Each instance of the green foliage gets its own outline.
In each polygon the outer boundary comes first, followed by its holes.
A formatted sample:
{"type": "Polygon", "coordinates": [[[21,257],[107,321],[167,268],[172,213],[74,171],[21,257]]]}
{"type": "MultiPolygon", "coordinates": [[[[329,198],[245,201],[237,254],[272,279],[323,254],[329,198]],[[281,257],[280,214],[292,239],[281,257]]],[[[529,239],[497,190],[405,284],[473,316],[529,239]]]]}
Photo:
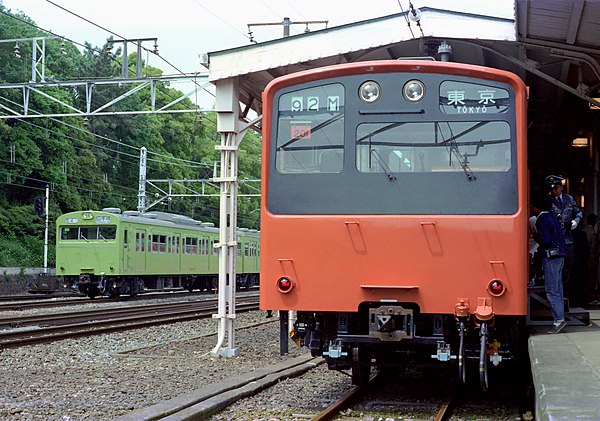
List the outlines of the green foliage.
{"type": "MultiPolygon", "coordinates": [[[[212,178],[213,163],[220,159],[215,147],[221,141],[216,129],[216,112],[99,116],[87,120],[80,117],[0,120],[0,266],[41,266],[43,257],[44,218],[33,215],[34,197],[43,196],[46,185],[50,186],[50,245],[54,243],[54,221],[61,213],[86,209],[100,209],[104,207],[136,208],[139,173],[139,151],[142,146],[148,148],[147,179],[195,180],[212,178]]],[[[45,77],[51,80],[87,80],[121,76],[121,49],[113,47],[110,37],[104,46],[97,47],[87,44],[83,52],[70,42],[65,41],[66,54],[61,54],[61,39],[47,39],[45,77]],[[112,50],[112,58],[102,52],[112,50]]],[[[21,59],[13,55],[14,43],[0,44],[0,83],[24,83],[31,79],[32,42],[20,42],[21,59]]],[[[203,197],[199,198],[178,198],[158,205],[153,209],[181,213],[203,221],[219,224],[219,197],[203,197]]],[[[0,39],[43,37],[51,35],[37,29],[30,17],[7,10],[0,1],[0,10],[16,17],[0,14],[0,39]]],[[[241,144],[238,163],[240,178],[260,179],[260,136],[250,131],[241,144]]],[[[53,87],[41,89],[71,107],[86,109],[86,92],[83,86],[71,89],[53,87]]],[[[238,224],[250,228],[259,228],[259,199],[243,197],[239,199],[238,224]]],[[[150,89],[141,89],[106,109],[117,112],[135,107],[151,110],[150,89]]],[[[32,93],[29,100],[29,113],[64,113],[66,107],[44,96],[32,93]]],[[[92,109],[122,95],[133,86],[95,85],[92,109]]],[[[183,96],[181,92],[165,83],[157,83],[155,95],[156,109],[183,96]]],[[[21,91],[7,89],[0,93],[0,104],[17,108],[22,102],[21,91]]],[[[187,98],[172,106],[176,109],[192,109],[196,106],[187,98]]],[[[161,76],[161,69],[145,66],[142,73],[148,76],[161,76]]],[[[130,75],[135,76],[136,53],[129,55],[130,75]]],[[[177,193],[190,192],[176,186],[173,191],[177,193]]],[[[53,261],[54,254],[51,250],[48,258],[53,261]]],[[[209,189],[211,193],[218,193],[218,188],[209,189]]]]}
{"type": "MultiPolygon", "coordinates": [[[[11,237],[0,237],[0,249],[3,251],[0,254],[0,267],[43,267],[43,240],[29,236],[19,238],[11,237]]],[[[55,253],[54,250],[54,245],[50,244],[48,251],[48,266],[53,266],[55,253]]]]}

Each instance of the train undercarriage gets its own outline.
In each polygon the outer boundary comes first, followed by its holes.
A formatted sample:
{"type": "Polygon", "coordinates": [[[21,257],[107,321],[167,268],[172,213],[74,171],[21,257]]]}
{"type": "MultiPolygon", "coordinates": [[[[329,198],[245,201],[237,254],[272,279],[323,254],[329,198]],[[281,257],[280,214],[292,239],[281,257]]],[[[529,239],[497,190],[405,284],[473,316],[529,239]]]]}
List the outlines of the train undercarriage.
{"type": "MultiPolygon", "coordinates": [[[[166,276],[108,276],[88,274],[81,274],[75,281],[78,289],[81,293],[91,298],[99,296],[107,296],[114,298],[124,295],[135,296],[147,292],[169,288],[181,288],[192,292],[193,290],[210,291],[217,289],[218,285],[218,276],[213,274],[209,275],[188,275],[166,276]]],[[[258,284],[258,274],[238,274],[236,287],[239,289],[248,289],[258,284]]]]}
{"type": "Polygon", "coordinates": [[[471,315],[457,317],[453,314],[422,314],[414,303],[363,303],[357,313],[298,312],[292,336],[296,344],[309,347],[313,356],[323,356],[331,370],[351,370],[353,384],[362,384],[369,380],[372,366],[376,366],[379,370],[390,367],[399,367],[436,361],[440,364],[454,365],[461,383],[467,383],[467,375],[478,378],[482,390],[488,391],[490,368],[519,362],[526,358],[526,336],[525,317],[516,316],[492,317],[488,320],[478,320],[471,315]]]}

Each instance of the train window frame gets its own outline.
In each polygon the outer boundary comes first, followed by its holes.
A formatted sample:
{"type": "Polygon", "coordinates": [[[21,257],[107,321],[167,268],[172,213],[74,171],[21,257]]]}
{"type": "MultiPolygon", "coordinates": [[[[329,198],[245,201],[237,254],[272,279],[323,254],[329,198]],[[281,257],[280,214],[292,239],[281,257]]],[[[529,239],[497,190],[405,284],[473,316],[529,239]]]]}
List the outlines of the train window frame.
{"type": "Polygon", "coordinates": [[[344,104],[347,90],[343,84],[336,82],[321,84],[284,93],[279,97],[277,121],[277,131],[275,139],[275,169],[282,174],[321,173],[339,173],[343,170],[345,150],[344,144],[345,138],[345,115],[344,104]]]}
{"type": "Polygon", "coordinates": [[[60,239],[63,241],[69,241],[78,240],[79,238],[79,226],[62,226],[61,228],[60,239]],[[71,235],[67,236],[66,237],[67,232],[71,235]]]}
{"type": "Polygon", "coordinates": [[[176,253],[179,254],[180,254],[180,236],[179,234],[175,237],[176,239],[176,253]]]}
{"type": "Polygon", "coordinates": [[[384,173],[389,176],[400,173],[422,173],[471,171],[475,173],[500,172],[508,172],[514,164],[512,160],[512,144],[510,124],[504,120],[471,120],[424,121],[396,123],[378,123],[364,122],[356,126],[355,147],[355,167],[361,173],[384,173]],[[483,138],[484,134],[495,135],[501,132],[502,139],[483,138]],[[469,140],[461,139],[462,136],[475,136],[469,140]],[[373,130],[366,130],[369,126],[373,130]]]}
{"type": "Polygon", "coordinates": [[[69,241],[80,240],[88,242],[91,241],[109,241],[116,240],[117,230],[116,225],[78,225],[74,226],[60,226],[60,241],[69,241]],[[103,234],[108,234],[106,230],[110,230],[111,235],[107,237],[103,234]],[[69,235],[66,235],[68,230],[69,235]]]}
{"type": "Polygon", "coordinates": [[[116,238],[117,233],[117,229],[116,225],[101,225],[99,226],[98,227],[98,239],[104,241],[115,240],[116,238]]]}

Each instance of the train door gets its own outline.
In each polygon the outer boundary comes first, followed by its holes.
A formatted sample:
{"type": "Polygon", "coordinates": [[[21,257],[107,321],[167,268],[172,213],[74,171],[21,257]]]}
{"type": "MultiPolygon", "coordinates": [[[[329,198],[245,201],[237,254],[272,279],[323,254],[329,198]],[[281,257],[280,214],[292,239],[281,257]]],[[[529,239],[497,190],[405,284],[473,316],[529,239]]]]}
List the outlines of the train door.
{"type": "Polygon", "coordinates": [[[123,264],[122,266],[125,273],[129,272],[130,270],[131,257],[130,253],[131,253],[129,242],[129,231],[126,227],[124,230],[122,247],[123,247],[122,251],[123,255],[122,260],[123,264]]]}
{"type": "Polygon", "coordinates": [[[176,233],[173,237],[172,242],[173,240],[173,253],[175,253],[176,265],[176,269],[177,273],[182,274],[184,273],[182,265],[182,252],[180,247],[181,241],[181,235],[180,233],[176,233]]]}
{"type": "MultiPolygon", "coordinates": [[[[245,257],[242,253],[243,243],[246,240],[241,238],[243,237],[238,237],[237,240],[237,257],[236,264],[237,268],[236,269],[238,274],[241,274],[245,272],[244,270],[244,266],[246,258],[245,257]]],[[[247,247],[247,242],[246,245],[247,247]]]]}
{"type": "Polygon", "coordinates": [[[135,251],[133,259],[133,268],[136,272],[141,273],[146,270],[146,230],[136,230],[135,237],[135,251]]]}

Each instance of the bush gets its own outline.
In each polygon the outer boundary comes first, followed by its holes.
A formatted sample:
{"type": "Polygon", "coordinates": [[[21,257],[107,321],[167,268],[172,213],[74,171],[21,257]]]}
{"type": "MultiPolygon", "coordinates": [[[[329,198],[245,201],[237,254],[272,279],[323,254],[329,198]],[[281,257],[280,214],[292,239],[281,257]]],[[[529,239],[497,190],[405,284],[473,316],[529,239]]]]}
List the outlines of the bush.
{"type": "MultiPolygon", "coordinates": [[[[31,236],[23,236],[19,238],[11,236],[0,237],[0,250],[3,250],[0,254],[0,267],[43,267],[43,253],[44,247],[42,238],[39,239],[31,236]]],[[[55,249],[54,245],[49,245],[48,254],[48,266],[54,266],[55,254],[55,249]]]]}

